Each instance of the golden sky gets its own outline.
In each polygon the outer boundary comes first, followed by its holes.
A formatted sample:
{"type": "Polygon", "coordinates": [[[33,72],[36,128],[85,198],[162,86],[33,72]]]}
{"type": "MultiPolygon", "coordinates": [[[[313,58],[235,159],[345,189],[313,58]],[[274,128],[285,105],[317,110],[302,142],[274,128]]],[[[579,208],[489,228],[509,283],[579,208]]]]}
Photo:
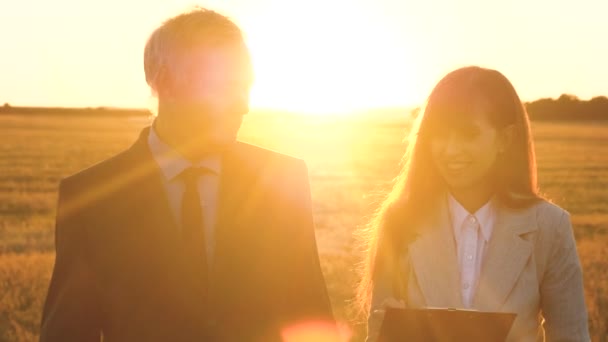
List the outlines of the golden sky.
{"type": "Polygon", "coordinates": [[[261,0],[170,1],[150,0],[41,0],[19,1],[0,0],[0,40],[2,47],[0,62],[0,105],[5,102],[18,105],[147,107],[151,104],[150,91],[145,82],[142,63],[143,47],[150,32],[166,18],[196,3],[231,16],[244,30],[253,55],[256,79],[252,95],[252,106],[319,113],[392,106],[410,106],[419,104],[442,75],[451,69],[472,64],[498,69],[511,79],[524,100],[558,96],[563,93],[570,93],[586,99],[599,95],[608,95],[608,21],[608,0],[557,1],[553,0],[261,0]]]}

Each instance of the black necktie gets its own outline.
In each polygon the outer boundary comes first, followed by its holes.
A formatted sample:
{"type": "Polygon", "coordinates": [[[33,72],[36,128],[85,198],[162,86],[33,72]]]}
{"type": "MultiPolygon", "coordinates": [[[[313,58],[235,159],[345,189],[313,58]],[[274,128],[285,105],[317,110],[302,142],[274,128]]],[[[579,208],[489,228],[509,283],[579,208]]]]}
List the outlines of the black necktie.
{"type": "Polygon", "coordinates": [[[207,282],[207,273],[208,269],[202,209],[199,195],[198,184],[198,180],[207,170],[203,168],[197,168],[191,167],[183,171],[180,176],[184,184],[184,191],[181,209],[181,223],[183,248],[189,264],[193,266],[193,273],[196,283],[200,282],[197,286],[205,287],[207,282]]]}

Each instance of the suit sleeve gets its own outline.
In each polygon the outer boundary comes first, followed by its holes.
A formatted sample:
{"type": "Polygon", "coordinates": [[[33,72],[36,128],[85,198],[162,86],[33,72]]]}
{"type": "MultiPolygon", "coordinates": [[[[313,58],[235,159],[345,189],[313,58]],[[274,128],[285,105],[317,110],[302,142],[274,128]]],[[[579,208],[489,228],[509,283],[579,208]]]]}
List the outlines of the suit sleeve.
{"type": "Polygon", "coordinates": [[[288,236],[284,254],[289,261],[287,267],[289,273],[285,284],[287,291],[286,298],[292,310],[293,320],[323,320],[333,322],[333,315],[324,277],[321,269],[317,246],[313,219],[311,195],[307,168],[303,161],[299,161],[293,166],[288,169],[292,170],[286,174],[287,184],[282,185],[287,188],[288,195],[285,199],[286,203],[285,213],[288,236]]]}
{"type": "Polygon", "coordinates": [[[590,341],[587,317],[588,317],[584,298],[584,291],[581,267],[569,215],[564,211],[559,221],[556,231],[557,235],[552,250],[541,286],[541,307],[543,316],[545,320],[544,325],[546,341],[590,341]]]}
{"type": "Polygon", "coordinates": [[[60,187],[56,223],[56,259],[42,317],[40,342],[100,341],[101,329],[99,308],[95,294],[95,284],[90,270],[86,261],[84,252],[86,248],[85,233],[76,198],[72,192],[68,191],[64,181],[60,187]]]}

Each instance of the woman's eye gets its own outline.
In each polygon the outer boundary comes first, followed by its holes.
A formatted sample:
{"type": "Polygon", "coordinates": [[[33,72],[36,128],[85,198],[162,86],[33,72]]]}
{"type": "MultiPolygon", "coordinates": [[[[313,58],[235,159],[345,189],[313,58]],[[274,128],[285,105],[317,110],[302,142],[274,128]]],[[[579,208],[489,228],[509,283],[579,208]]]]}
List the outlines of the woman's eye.
{"type": "Polygon", "coordinates": [[[478,129],[474,127],[462,127],[462,128],[458,130],[458,135],[466,139],[472,139],[476,138],[479,134],[479,129],[478,129]]]}

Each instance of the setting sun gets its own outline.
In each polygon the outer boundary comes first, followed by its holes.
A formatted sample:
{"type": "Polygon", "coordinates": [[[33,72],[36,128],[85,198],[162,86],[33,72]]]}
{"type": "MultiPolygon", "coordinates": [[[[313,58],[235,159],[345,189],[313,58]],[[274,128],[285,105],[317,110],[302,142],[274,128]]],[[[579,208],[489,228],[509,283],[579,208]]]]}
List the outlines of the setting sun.
{"type": "MultiPolygon", "coordinates": [[[[434,0],[413,2],[384,0],[311,0],[307,2],[280,0],[241,1],[208,0],[199,4],[227,15],[241,26],[251,50],[257,78],[251,96],[251,108],[323,114],[381,107],[410,107],[419,105],[436,81],[448,71],[462,66],[474,64],[502,70],[512,81],[526,101],[569,93],[587,99],[608,92],[605,80],[608,76],[608,68],[604,67],[608,51],[601,43],[605,26],[606,1],[583,0],[574,6],[542,0],[531,3],[524,0],[502,3],[473,0],[452,1],[434,0]],[[581,63],[579,56],[585,56],[585,63],[581,63]]],[[[150,34],[162,21],[198,3],[184,0],[149,2],[141,0],[108,0],[101,6],[90,7],[86,2],[58,1],[13,2],[0,5],[0,34],[6,51],[0,69],[4,82],[0,83],[1,104],[47,106],[93,107],[100,106],[141,108],[150,106],[150,91],[145,82],[142,63],[143,46],[150,34]]]]}
{"type": "Polygon", "coordinates": [[[266,17],[257,17],[246,32],[253,57],[256,79],[252,94],[252,105],[314,114],[341,113],[381,106],[409,104],[416,100],[411,95],[411,85],[416,82],[407,73],[411,65],[403,48],[406,44],[397,44],[388,27],[382,24],[382,18],[354,5],[337,18],[335,13],[340,13],[340,9],[324,7],[322,11],[312,6],[296,6],[292,4],[266,17]]]}

